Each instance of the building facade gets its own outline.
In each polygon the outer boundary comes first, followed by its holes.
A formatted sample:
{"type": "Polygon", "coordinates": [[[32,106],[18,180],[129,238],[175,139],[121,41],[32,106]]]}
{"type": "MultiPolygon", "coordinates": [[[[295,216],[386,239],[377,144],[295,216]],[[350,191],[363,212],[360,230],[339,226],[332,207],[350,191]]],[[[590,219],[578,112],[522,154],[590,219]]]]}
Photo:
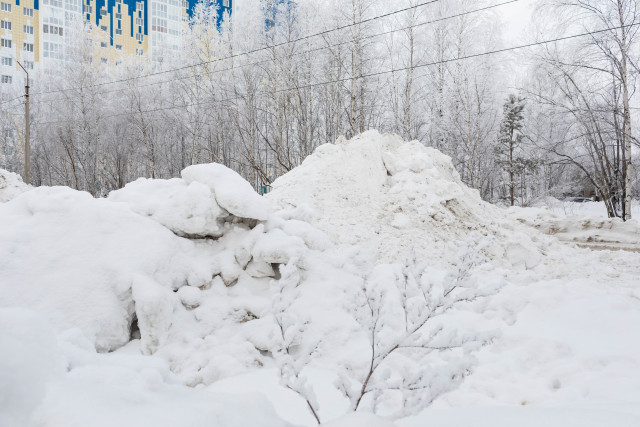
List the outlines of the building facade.
{"type": "MultiPolygon", "coordinates": [[[[28,70],[34,68],[36,64],[45,69],[53,62],[69,60],[74,40],[78,35],[78,28],[85,22],[91,22],[91,40],[95,45],[93,60],[116,66],[123,56],[145,56],[154,61],[161,61],[166,54],[179,51],[182,47],[182,32],[198,0],[1,0],[0,11],[0,84],[12,84],[22,73],[17,60],[28,70]]],[[[218,7],[218,22],[232,10],[232,0],[214,0],[218,7]]]]}

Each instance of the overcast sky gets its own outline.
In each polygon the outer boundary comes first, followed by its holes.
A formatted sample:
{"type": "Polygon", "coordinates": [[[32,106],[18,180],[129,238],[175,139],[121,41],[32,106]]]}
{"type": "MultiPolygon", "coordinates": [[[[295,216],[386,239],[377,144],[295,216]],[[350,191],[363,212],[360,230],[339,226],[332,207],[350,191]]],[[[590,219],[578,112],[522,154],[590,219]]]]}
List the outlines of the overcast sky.
{"type": "Polygon", "coordinates": [[[503,6],[498,8],[502,13],[503,18],[507,27],[505,34],[506,39],[504,43],[511,46],[510,39],[512,39],[514,43],[522,38],[525,29],[529,23],[531,16],[532,10],[535,0],[521,0],[517,2],[503,6]]]}

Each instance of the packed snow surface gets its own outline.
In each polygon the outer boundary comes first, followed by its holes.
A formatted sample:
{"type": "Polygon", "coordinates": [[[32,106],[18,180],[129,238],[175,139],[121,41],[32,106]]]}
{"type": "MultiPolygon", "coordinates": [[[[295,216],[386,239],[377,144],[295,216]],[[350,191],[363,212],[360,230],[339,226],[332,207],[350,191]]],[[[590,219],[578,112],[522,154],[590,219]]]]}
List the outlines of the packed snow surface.
{"type": "Polygon", "coordinates": [[[620,250],[640,252],[640,226],[636,218],[626,221],[619,218],[607,218],[604,203],[590,202],[578,203],[562,201],[551,199],[549,205],[542,208],[533,208],[523,209],[515,207],[509,210],[509,216],[514,219],[537,229],[545,234],[552,235],[564,242],[573,243],[579,246],[595,249],[620,250]]]}
{"type": "MultiPolygon", "coordinates": [[[[0,426],[263,426],[316,425],[308,406],[315,406],[322,421],[333,426],[514,426],[633,426],[640,417],[640,256],[632,251],[588,250],[556,235],[578,233],[587,221],[532,209],[503,210],[481,201],[476,192],[463,186],[448,157],[414,142],[406,143],[394,136],[369,132],[352,139],[322,146],[299,167],[277,180],[268,199],[259,196],[237,174],[218,164],[192,166],[172,180],[140,179],[102,199],[63,187],[27,189],[14,175],[0,172],[0,426]],[[403,312],[419,317],[421,295],[410,292],[405,260],[414,256],[422,274],[411,285],[432,284],[436,303],[462,265],[470,236],[480,244],[465,292],[494,290],[445,314],[429,333],[451,332],[433,343],[437,348],[462,337],[487,337],[485,346],[434,354],[425,366],[411,350],[392,356],[376,380],[398,390],[366,397],[358,414],[348,414],[350,402],[341,392],[367,373],[370,331],[376,330],[383,348],[403,334],[412,318],[403,312]],[[433,389],[447,390],[427,410],[412,412],[413,397],[398,407],[402,381],[424,381],[415,375],[426,368],[433,389]],[[458,366],[470,370],[457,388],[450,386],[449,370],[458,366]],[[367,303],[384,311],[378,327],[367,321],[367,303]],[[374,408],[381,415],[402,414],[399,419],[371,415],[374,408]],[[560,224],[567,231],[549,232],[560,224]]],[[[603,241],[637,239],[637,225],[604,222],[594,228],[603,241]]]]}

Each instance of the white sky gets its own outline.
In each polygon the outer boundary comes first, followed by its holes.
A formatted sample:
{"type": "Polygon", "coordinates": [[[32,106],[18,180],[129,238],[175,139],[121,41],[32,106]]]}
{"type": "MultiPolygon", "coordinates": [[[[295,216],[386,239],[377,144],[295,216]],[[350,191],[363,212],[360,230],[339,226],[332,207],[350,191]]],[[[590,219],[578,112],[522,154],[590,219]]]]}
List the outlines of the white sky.
{"type": "Polygon", "coordinates": [[[507,27],[505,31],[505,45],[511,45],[510,40],[514,43],[521,40],[528,25],[530,20],[533,7],[535,3],[535,0],[521,0],[517,2],[499,7],[498,9],[501,13],[507,27]]]}

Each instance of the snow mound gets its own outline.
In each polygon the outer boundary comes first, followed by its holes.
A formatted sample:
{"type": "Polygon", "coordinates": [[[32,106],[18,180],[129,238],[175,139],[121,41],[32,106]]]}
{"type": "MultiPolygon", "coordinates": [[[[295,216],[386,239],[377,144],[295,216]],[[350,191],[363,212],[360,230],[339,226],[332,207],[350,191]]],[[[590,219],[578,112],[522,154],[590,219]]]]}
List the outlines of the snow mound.
{"type": "Polygon", "coordinates": [[[0,307],[16,306],[29,308],[46,315],[58,329],[81,328],[100,351],[110,351],[123,345],[130,340],[130,328],[135,312],[132,284],[141,277],[163,288],[176,288],[189,279],[197,282],[199,269],[188,258],[194,244],[177,237],[167,229],[148,219],[133,213],[125,206],[95,199],[88,194],[63,187],[40,187],[27,192],[0,206],[0,303],[0,307]]]}
{"type": "Polygon", "coordinates": [[[418,259],[427,259],[444,265],[454,261],[461,244],[473,233],[498,237],[495,244],[489,248],[492,259],[527,268],[535,267],[541,258],[539,234],[520,226],[517,221],[508,220],[502,210],[481,200],[478,192],[465,186],[453,166],[449,157],[432,148],[425,147],[416,141],[405,142],[397,136],[368,131],[348,141],[341,137],[336,143],[321,146],[299,166],[275,181],[272,192],[267,196],[275,205],[284,208],[306,205],[315,213],[314,224],[329,235],[334,243],[341,245],[360,245],[374,262],[403,262],[414,250],[418,259]]]}
{"type": "MultiPolygon", "coordinates": [[[[342,269],[349,258],[336,255],[329,237],[306,222],[304,210],[291,210],[272,213],[268,201],[252,191],[246,181],[234,182],[235,174],[221,180],[228,195],[235,194],[234,215],[225,209],[232,205],[214,198],[212,187],[198,181],[172,180],[139,180],[103,199],[94,199],[89,194],[62,187],[41,187],[25,193],[0,206],[0,307],[23,307],[44,314],[58,334],[77,328],[99,352],[109,352],[125,347],[166,360],[183,383],[192,386],[210,383],[269,363],[268,349],[273,341],[269,282],[280,276],[279,266],[292,262],[301,272],[301,287],[308,281],[327,291],[334,275],[326,279],[327,272],[342,269]]],[[[205,165],[196,176],[222,170],[216,166],[205,165]]]]}
{"type": "Polygon", "coordinates": [[[28,191],[31,187],[23,182],[22,178],[18,175],[14,173],[1,169],[0,170],[0,203],[4,203],[14,198],[23,192],[28,191]]]}
{"type": "Polygon", "coordinates": [[[220,164],[206,164],[187,167],[182,173],[182,179],[176,178],[168,180],[150,179],[142,178],[128,184],[124,188],[110,193],[108,197],[111,201],[127,203],[134,212],[147,216],[173,231],[177,235],[187,237],[212,237],[217,238],[223,235],[225,224],[247,220],[267,220],[271,212],[271,207],[268,201],[257,194],[246,181],[233,171],[220,164]]]}

